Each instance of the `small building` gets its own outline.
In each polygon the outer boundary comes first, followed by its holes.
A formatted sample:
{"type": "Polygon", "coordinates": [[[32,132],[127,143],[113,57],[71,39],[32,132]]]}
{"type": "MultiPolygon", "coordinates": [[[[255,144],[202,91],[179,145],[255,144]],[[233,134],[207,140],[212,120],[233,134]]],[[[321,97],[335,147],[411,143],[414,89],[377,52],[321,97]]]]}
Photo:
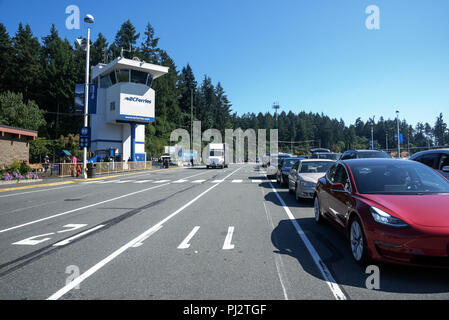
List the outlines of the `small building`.
{"type": "Polygon", "coordinates": [[[12,164],[14,160],[21,162],[25,161],[28,162],[29,160],[29,142],[36,139],[37,135],[38,135],[37,131],[3,125],[0,125],[0,169],[8,167],[12,164]]]}
{"type": "Polygon", "coordinates": [[[163,66],[151,64],[137,59],[128,59],[120,57],[107,64],[99,64],[92,68],[92,82],[98,85],[97,105],[96,112],[90,115],[91,127],[91,146],[90,151],[98,153],[108,150],[117,150],[116,155],[122,161],[146,161],[145,142],[145,126],[155,121],[155,92],[151,87],[152,81],[168,72],[169,68],[163,66]]]}

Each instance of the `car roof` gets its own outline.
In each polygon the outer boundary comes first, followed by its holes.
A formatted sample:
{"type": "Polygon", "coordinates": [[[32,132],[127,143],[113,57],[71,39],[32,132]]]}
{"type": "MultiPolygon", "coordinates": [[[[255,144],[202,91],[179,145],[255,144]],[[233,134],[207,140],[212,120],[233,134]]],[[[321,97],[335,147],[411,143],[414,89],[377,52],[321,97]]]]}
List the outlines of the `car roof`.
{"type": "Polygon", "coordinates": [[[449,148],[444,148],[440,149],[426,150],[418,152],[412,155],[411,157],[414,157],[426,154],[439,153],[448,153],[449,155],[449,148]]]}
{"type": "Polygon", "coordinates": [[[327,159],[300,159],[302,163],[303,162],[315,162],[319,161],[326,162],[335,162],[335,160],[327,159]]]}
{"type": "Polygon", "coordinates": [[[395,164],[399,162],[401,162],[418,163],[416,162],[411,160],[407,160],[391,158],[361,158],[357,159],[353,159],[339,160],[340,163],[345,163],[349,165],[350,166],[353,164],[365,164],[370,165],[382,163],[388,163],[395,164]]]}

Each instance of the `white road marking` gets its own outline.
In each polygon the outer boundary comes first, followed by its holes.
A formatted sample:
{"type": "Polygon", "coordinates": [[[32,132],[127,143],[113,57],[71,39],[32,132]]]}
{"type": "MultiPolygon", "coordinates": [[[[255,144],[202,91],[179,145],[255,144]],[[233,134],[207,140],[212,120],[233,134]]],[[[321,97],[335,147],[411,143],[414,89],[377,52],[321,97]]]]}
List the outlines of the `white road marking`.
{"type": "Polygon", "coordinates": [[[139,180],[137,181],[133,182],[139,184],[146,183],[151,181],[153,180],[139,180]]]}
{"type": "Polygon", "coordinates": [[[207,180],[201,179],[203,180],[197,180],[191,182],[193,183],[202,183],[207,180]]]}
{"type": "Polygon", "coordinates": [[[212,183],[220,183],[224,181],[225,180],[213,180],[212,183]]]}
{"type": "Polygon", "coordinates": [[[276,179],[273,179],[269,181],[273,183],[276,182],[278,181],[276,179]]]}
{"type": "Polygon", "coordinates": [[[63,233],[73,231],[84,227],[88,225],[86,224],[68,224],[63,226],[63,228],[66,228],[66,230],[62,230],[57,232],[58,233],[63,233]]]}
{"type": "Polygon", "coordinates": [[[45,238],[37,240],[34,239],[38,238],[43,237],[50,235],[52,235],[55,233],[51,232],[53,233],[48,233],[35,236],[13,243],[11,244],[16,245],[36,245],[43,242],[50,240],[52,238],[45,238]]]}
{"type": "Polygon", "coordinates": [[[177,248],[180,249],[186,249],[190,247],[190,241],[200,228],[200,226],[195,226],[193,229],[181,243],[177,248]]]}
{"type": "Polygon", "coordinates": [[[168,182],[171,180],[159,180],[157,181],[152,182],[156,184],[168,182]]]}
{"type": "Polygon", "coordinates": [[[261,183],[264,181],[257,179],[253,180],[252,179],[252,183],[261,183]]]}
{"type": "Polygon", "coordinates": [[[270,185],[273,191],[280,202],[283,208],[304,244],[315,263],[322,275],[326,283],[327,284],[337,300],[346,300],[346,297],[328,269],[302,229],[296,220],[296,219],[282,198],[274,187],[270,181],[270,185]]]}
{"type": "Polygon", "coordinates": [[[132,182],[136,180],[121,180],[116,182],[116,183],[120,184],[125,183],[132,182]]]}
{"type": "Polygon", "coordinates": [[[82,207],[67,211],[57,214],[36,220],[19,225],[1,230],[0,229],[0,233],[2,233],[23,227],[51,219],[68,214],[79,211],[106,203],[120,199],[137,194],[168,185],[168,183],[144,189],[120,196],[106,200],[82,207]]]}
{"type": "Polygon", "coordinates": [[[144,241],[146,240],[152,235],[163,227],[162,225],[160,226],[159,227],[154,229],[153,232],[150,233],[144,238],[139,242],[133,245],[132,247],[135,248],[142,246],[144,241]]]}
{"type": "Polygon", "coordinates": [[[239,179],[235,179],[234,181],[233,179],[231,183],[242,183],[243,180],[239,179]]]}
{"type": "Polygon", "coordinates": [[[102,184],[115,183],[117,183],[121,180],[117,179],[115,180],[108,180],[104,181],[106,180],[100,180],[102,181],[98,183],[102,184]]]}
{"type": "MultiPolygon", "coordinates": [[[[85,272],[63,287],[55,293],[50,296],[47,300],[56,300],[60,298],[64,295],[71,290],[76,287],[93,274],[121,254],[131,247],[140,242],[148,236],[154,233],[156,229],[160,228],[161,226],[181,212],[186,208],[195,202],[210,191],[220,184],[214,184],[213,186],[207,189],[203,192],[155,225],[127,243],[93,266],[85,272]]],[[[225,179],[241,169],[240,167],[228,175],[225,179]]]]}
{"type": "Polygon", "coordinates": [[[53,245],[54,246],[63,246],[68,244],[75,239],[76,239],[85,235],[101,228],[105,226],[103,225],[99,225],[95,227],[87,230],[81,233],[69,238],[59,242],[53,245]]]}
{"type": "Polygon", "coordinates": [[[172,183],[176,183],[174,184],[184,183],[188,181],[189,180],[179,179],[181,180],[177,180],[172,183]]]}
{"type": "Polygon", "coordinates": [[[224,242],[223,249],[224,250],[229,250],[234,249],[234,244],[231,244],[233,234],[234,230],[234,226],[230,226],[228,229],[228,232],[224,242]]]}
{"type": "MultiPolygon", "coordinates": [[[[288,300],[287,290],[286,290],[284,277],[286,280],[287,278],[285,272],[285,267],[284,267],[281,255],[275,255],[274,258],[276,268],[283,292],[283,293],[285,300],[288,300]]],[[[267,219],[269,222],[272,228],[273,231],[275,228],[271,215],[269,213],[264,201],[262,201],[266,213],[267,219]]],[[[263,189],[261,187],[261,191],[264,196],[265,196],[263,189]]],[[[277,241],[276,237],[274,241],[277,241]]]]}

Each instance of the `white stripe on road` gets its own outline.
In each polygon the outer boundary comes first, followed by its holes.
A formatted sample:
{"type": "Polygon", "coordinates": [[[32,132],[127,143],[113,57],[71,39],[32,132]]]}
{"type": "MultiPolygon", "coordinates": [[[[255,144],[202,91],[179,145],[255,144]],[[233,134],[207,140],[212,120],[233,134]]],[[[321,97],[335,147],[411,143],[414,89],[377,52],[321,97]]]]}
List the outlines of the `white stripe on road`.
{"type": "Polygon", "coordinates": [[[195,226],[193,229],[181,243],[177,248],[180,249],[186,249],[190,247],[190,241],[200,228],[200,226],[195,226]]]}
{"type": "Polygon", "coordinates": [[[146,183],[151,181],[153,180],[137,180],[139,181],[135,181],[134,183],[141,184],[142,183],[146,183]]]}
{"type": "Polygon", "coordinates": [[[103,225],[99,225],[95,227],[87,230],[81,233],[69,238],[59,242],[53,245],[54,246],[63,246],[68,244],[72,241],[78,238],[90,233],[103,227],[105,226],[103,225]]]}
{"type": "Polygon", "coordinates": [[[119,184],[131,182],[135,181],[133,180],[121,180],[119,181],[115,182],[119,184]]]}
{"type": "Polygon", "coordinates": [[[235,179],[234,181],[233,179],[231,183],[242,183],[243,180],[239,179],[235,179]]]}
{"type": "Polygon", "coordinates": [[[234,226],[230,226],[228,229],[228,232],[224,242],[223,249],[224,250],[229,250],[234,249],[234,244],[231,244],[233,234],[234,230],[234,226]]]}
{"type": "Polygon", "coordinates": [[[152,182],[156,184],[168,182],[171,180],[159,180],[157,181],[152,182]]]}
{"type": "Polygon", "coordinates": [[[16,229],[26,226],[44,221],[51,219],[68,214],[89,208],[113,201],[130,196],[144,192],[153,189],[168,185],[168,184],[169,183],[161,185],[155,186],[141,190],[110,199],[99,202],[89,205],[71,210],[50,216],[40,219],[29,222],[19,225],[12,227],[6,229],[0,230],[0,234],[1,233],[16,229]]]}
{"type": "Polygon", "coordinates": [[[264,181],[257,179],[256,180],[252,180],[252,183],[261,183],[264,181]]]}
{"type": "Polygon", "coordinates": [[[133,245],[132,247],[135,248],[142,246],[144,241],[146,240],[152,235],[162,228],[163,227],[162,225],[160,226],[159,227],[154,229],[153,232],[150,233],[144,238],[139,242],[133,245]]]}
{"type": "MultiPolygon", "coordinates": [[[[181,212],[186,208],[195,202],[210,191],[220,184],[214,184],[213,186],[207,189],[203,192],[190,201],[149,229],[124,245],[102,260],[59,290],[48,298],[46,300],[56,300],[60,298],[64,295],[71,290],[76,287],[85,280],[92,275],[129,248],[142,241],[148,236],[154,233],[156,229],[161,227],[161,226],[181,212]]],[[[228,175],[225,179],[241,169],[240,167],[228,175]]]]}
{"type": "Polygon", "coordinates": [[[172,183],[176,183],[174,184],[184,183],[188,181],[189,180],[179,179],[181,180],[177,180],[172,183]]]}
{"type": "Polygon", "coordinates": [[[277,197],[288,216],[291,222],[295,228],[298,234],[305,245],[308,251],[322,275],[325,281],[334,295],[337,300],[346,300],[346,297],[339,286],[334,279],[332,275],[313,246],[296,220],[296,219],[278,192],[270,181],[270,186],[277,197]]]}
{"type": "Polygon", "coordinates": [[[220,183],[224,181],[225,180],[213,180],[212,183],[220,183]]]}
{"type": "Polygon", "coordinates": [[[193,183],[202,183],[207,180],[202,179],[204,180],[197,180],[191,182],[193,183]]]}

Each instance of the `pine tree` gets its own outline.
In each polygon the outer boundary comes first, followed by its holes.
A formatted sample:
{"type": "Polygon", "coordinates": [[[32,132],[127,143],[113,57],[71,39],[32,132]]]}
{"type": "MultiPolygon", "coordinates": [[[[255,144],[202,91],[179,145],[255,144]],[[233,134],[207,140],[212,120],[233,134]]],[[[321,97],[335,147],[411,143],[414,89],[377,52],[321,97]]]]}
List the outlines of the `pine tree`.
{"type": "Polygon", "coordinates": [[[126,50],[131,49],[131,52],[124,51],[123,57],[130,59],[134,57],[138,51],[136,48],[137,39],[140,37],[140,33],[136,33],[136,29],[129,19],[123,23],[120,29],[117,33],[115,39],[114,46],[111,46],[110,50],[111,50],[115,58],[120,56],[121,49],[126,50]]]}
{"type": "Polygon", "coordinates": [[[42,70],[39,63],[40,49],[40,44],[37,38],[33,36],[30,26],[26,24],[25,29],[20,22],[18,30],[12,40],[13,46],[13,57],[10,70],[14,70],[14,75],[9,79],[10,83],[10,87],[13,91],[22,93],[25,100],[36,100],[38,97],[38,89],[42,82],[42,70]]]}
{"type": "Polygon", "coordinates": [[[106,38],[101,34],[103,33],[99,33],[98,36],[97,40],[92,44],[90,54],[90,62],[91,66],[95,66],[100,63],[107,63],[104,58],[106,53],[106,58],[107,56],[107,52],[108,44],[106,38]]]}
{"type": "Polygon", "coordinates": [[[6,91],[7,89],[11,89],[10,80],[12,76],[13,70],[11,69],[13,53],[13,49],[11,40],[9,35],[4,25],[0,22],[0,70],[2,70],[0,73],[0,92],[6,91]]]}
{"type": "Polygon", "coordinates": [[[149,22],[147,24],[145,34],[144,32],[145,37],[141,45],[140,54],[141,58],[147,62],[155,64],[158,63],[159,57],[160,59],[159,54],[160,54],[158,46],[159,38],[155,38],[155,32],[153,28],[149,22]]]}

